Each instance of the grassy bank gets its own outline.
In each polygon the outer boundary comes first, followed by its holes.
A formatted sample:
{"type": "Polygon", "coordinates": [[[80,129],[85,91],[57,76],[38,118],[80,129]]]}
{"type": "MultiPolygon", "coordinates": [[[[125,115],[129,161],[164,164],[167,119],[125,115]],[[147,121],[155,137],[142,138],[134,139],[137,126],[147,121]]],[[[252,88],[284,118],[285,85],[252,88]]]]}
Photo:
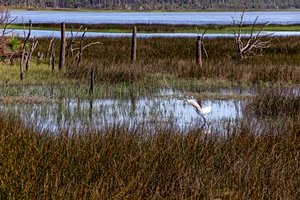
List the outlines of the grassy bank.
{"type": "Polygon", "coordinates": [[[155,133],[147,136],[141,127],[131,130],[123,126],[116,125],[111,128],[101,132],[89,131],[83,131],[78,135],[66,135],[62,132],[57,135],[40,134],[32,130],[30,126],[26,128],[20,123],[14,119],[7,120],[0,116],[0,158],[1,162],[0,175],[0,199],[39,199],[43,198],[66,199],[181,199],[189,198],[198,199],[294,199],[298,197],[299,173],[300,160],[298,151],[300,147],[299,122],[287,120],[283,131],[276,134],[267,130],[262,131],[260,135],[256,134],[254,129],[250,128],[247,121],[236,124],[230,121],[224,122],[224,127],[227,127],[227,135],[225,139],[216,132],[207,134],[205,130],[197,128],[193,129],[187,134],[183,134],[174,127],[167,129],[158,127],[155,133]]]}
{"type": "Polygon", "coordinates": [[[233,84],[252,84],[269,83],[300,84],[300,70],[299,65],[300,59],[299,55],[300,51],[299,37],[291,37],[285,38],[273,39],[273,46],[261,52],[256,50],[256,56],[251,56],[243,61],[238,59],[233,38],[223,38],[207,39],[203,40],[208,57],[203,54],[203,59],[204,63],[202,69],[195,64],[195,39],[187,38],[162,38],[138,39],[137,62],[133,65],[130,64],[130,38],[109,38],[87,39],[86,43],[98,41],[103,45],[93,46],[84,53],[84,61],[80,67],[74,67],[74,64],[70,63],[67,73],[69,77],[86,78],[88,69],[92,63],[95,67],[97,81],[112,82],[125,82],[136,83],[145,80],[151,80],[149,77],[155,78],[159,74],[169,75],[175,79],[214,80],[221,80],[229,82],[233,84]]]}
{"type": "MultiPolygon", "coordinates": [[[[207,33],[233,33],[233,27],[230,25],[201,25],[203,26],[195,25],[176,25],[154,24],[137,24],[138,32],[143,33],[197,33],[202,34],[207,28],[207,33]]],[[[124,33],[128,33],[132,32],[132,28],[135,24],[92,24],[84,26],[88,28],[88,31],[99,32],[124,33]]],[[[275,25],[269,24],[271,25],[265,26],[264,31],[300,31],[300,25],[275,25]]],[[[60,30],[60,24],[33,24],[33,29],[38,30],[60,30]]],[[[66,28],[70,31],[72,30],[75,31],[82,25],[80,24],[67,24],[66,28]]],[[[251,26],[245,25],[242,29],[243,33],[250,33],[252,28],[251,26]]],[[[16,29],[24,29],[23,25],[10,25],[9,28],[16,29]]],[[[259,27],[254,30],[258,31],[259,27]]]]}

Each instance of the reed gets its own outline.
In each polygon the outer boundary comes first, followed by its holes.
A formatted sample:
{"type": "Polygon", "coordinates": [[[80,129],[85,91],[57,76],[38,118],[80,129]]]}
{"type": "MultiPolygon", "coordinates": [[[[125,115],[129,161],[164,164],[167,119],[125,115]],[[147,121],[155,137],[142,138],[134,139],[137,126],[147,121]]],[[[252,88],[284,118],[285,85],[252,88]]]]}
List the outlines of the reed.
{"type": "Polygon", "coordinates": [[[292,89],[285,88],[287,89],[280,89],[282,90],[274,89],[266,89],[261,92],[261,94],[259,94],[252,98],[248,100],[248,102],[245,107],[245,111],[246,113],[250,113],[258,117],[284,118],[291,117],[299,115],[300,111],[300,98],[298,95],[294,94],[292,89]]]}
{"type": "MultiPolygon", "coordinates": [[[[102,43],[102,45],[92,47],[84,52],[83,60],[85,63],[78,67],[71,61],[67,70],[68,77],[79,79],[85,77],[92,62],[95,66],[95,78],[99,81],[118,82],[122,81],[131,83],[141,81],[134,74],[144,74],[140,77],[146,77],[143,75],[167,74],[180,79],[205,79],[224,80],[237,83],[248,83],[253,84],[270,82],[273,83],[298,84],[300,81],[300,69],[298,64],[300,61],[300,46],[298,37],[288,37],[273,41],[273,46],[263,52],[257,52],[259,56],[254,56],[249,58],[244,61],[240,61],[236,55],[234,43],[233,39],[229,38],[204,39],[203,43],[208,53],[208,58],[204,57],[202,69],[195,65],[195,39],[187,38],[161,38],[139,39],[139,43],[137,51],[137,59],[135,63],[136,69],[130,65],[130,38],[89,38],[84,42],[88,43],[98,41],[102,43]],[[126,72],[127,75],[120,78],[117,74],[126,72]],[[105,80],[102,78],[105,74],[105,80]]],[[[48,40],[44,40],[45,45],[40,45],[40,52],[46,51],[41,47],[46,47],[48,40]]]]}
{"type": "Polygon", "coordinates": [[[294,199],[298,198],[299,172],[300,161],[298,152],[300,141],[299,132],[300,128],[298,121],[287,121],[288,125],[282,134],[275,134],[267,129],[258,135],[249,125],[247,121],[241,121],[237,123],[230,121],[223,122],[228,131],[225,137],[220,136],[217,131],[207,134],[205,130],[197,127],[191,128],[187,134],[182,134],[175,126],[167,128],[157,127],[156,131],[149,134],[146,127],[138,127],[130,130],[127,125],[115,125],[103,131],[83,130],[79,133],[70,135],[60,132],[54,135],[34,131],[31,125],[22,125],[16,118],[8,119],[0,116],[0,158],[1,162],[0,175],[0,199],[51,199],[148,199],[152,198],[175,199],[184,199],[188,198],[199,199],[294,199]]]}

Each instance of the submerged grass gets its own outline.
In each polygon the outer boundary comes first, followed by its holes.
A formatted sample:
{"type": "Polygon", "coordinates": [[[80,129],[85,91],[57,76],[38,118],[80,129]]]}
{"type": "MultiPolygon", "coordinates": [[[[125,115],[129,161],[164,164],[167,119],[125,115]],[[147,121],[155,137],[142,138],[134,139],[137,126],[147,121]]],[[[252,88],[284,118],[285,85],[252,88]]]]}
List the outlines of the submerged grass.
{"type": "Polygon", "coordinates": [[[6,119],[0,116],[0,195],[1,199],[39,199],[43,198],[66,199],[188,199],[296,199],[299,195],[299,173],[300,159],[299,155],[300,141],[299,132],[300,128],[298,121],[289,121],[285,130],[277,135],[266,130],[259,135],[249,126],[247,121],[233,125],[230,121],[225,122],[224,126],[228,127],[226,137],[221,137],[216,131],[207,135],[206,130],[199,128],[191,129],[188,134],[183,134],[175,128],[157,128],[155,133],[146,135],[146,126],[130,130],[125,126],[116,125],[103,131],[84,131],[79,134],[68,135],[61,132],[56,135],[35,132],[30,126],[25,127],[15,119],[6,119]]]}

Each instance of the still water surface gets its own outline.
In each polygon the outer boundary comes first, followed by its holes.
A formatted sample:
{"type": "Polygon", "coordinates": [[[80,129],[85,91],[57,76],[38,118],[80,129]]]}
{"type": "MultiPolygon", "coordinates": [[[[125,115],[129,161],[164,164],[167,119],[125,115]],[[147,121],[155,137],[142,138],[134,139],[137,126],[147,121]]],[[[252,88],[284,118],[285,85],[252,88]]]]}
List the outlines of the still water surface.
{"type": "MultiPolygon", "coordinates": [[[[174,125],[180,129],[183,130],[189,127],[201,127],[204,123],[203,119],[196,113],[192,106],[182,99],[166,97],[144,97],[135,99],[94,99],[90,100],[74,99],[60,99],[52,103],[45,103],[37,104],[33,103],[27,104],[0,104],[0,111],[8,116],[12,114],[16,115],[27,124],[33,124],[38,130],[43,131],[58,132],[59,130],[66,129],[76,132],[84,128],[92,128],[98,130],[104,129],[112,125],[125,125],[131,128],[141,125],[151,128],[174,125]]],[[[242,117],[241,106],[241,102],[236,100],[208,100],[203,102],[203,107],[212,106],[212,112],[205,116],[208,123],[217,122],[224,119],[238,119],[242,117]]]]}
{"type": "MultiPolygon", "coordinates": [[[[139,38],[194,38],[198,36],[200,34],[192,33],[138,33],[137,36],[139,38]]],[[[87,37],[100,37],[115,38],[128,37],[132,37],[132,33],[119,33],[97,32],[88,32],[84,35],[87,37]]],[[[31,33],[31,38],[36,37],[36,38],[53,37],[57,38],[61,37],[61,35],[60,31],[40,30],[32,30],[31,33]]],[[[300,32],[295,32],[282,31],[280,32],[265,32],[261,34],[264,34],[269,35],[273,37],[279,37],[296,36],[300,36],[300,32]]],[[[221,34],[207,33],[206,35],[205,33],[205,38],[209,38],[234,37],[234,34],[221,34]]],[[[11,30],[12,31],[10,34],[21,36],[25,35],[23,30],[11,30]]],[[[76,37],[80,37],[84,33],[82,32],[77,32],[75,36],[76,37]]],[[[70,37],[72,33],[67,31],[66,33],[66,37],[70,37]]],[[[242,36],[246,37],[250,35],[248,34],[242,34],[242,36]]],[[[25,31],[27,35],[28,31],[25,31]]]]}
{"type": "MultiPolygon", "coordinates": [[[[34,23],[59,23],[64,22],[69,23],[92,24],[192,24],[199,25],[212,24],[225,25],[232,24],[232,18],[239,19],[242,12],[87,12],[65,11],[37,11],[15,10],[11,10],[11,18],[18,17],[16,23],[28,22],[30,20],[34,23]]],[[[244,18],[244,23],[252,23],[258,15],[258,23],[263,23],[268,22],[274,24],[300,24],[300,11],[278,11],[276,12],[246,12],[244,18]]]]}

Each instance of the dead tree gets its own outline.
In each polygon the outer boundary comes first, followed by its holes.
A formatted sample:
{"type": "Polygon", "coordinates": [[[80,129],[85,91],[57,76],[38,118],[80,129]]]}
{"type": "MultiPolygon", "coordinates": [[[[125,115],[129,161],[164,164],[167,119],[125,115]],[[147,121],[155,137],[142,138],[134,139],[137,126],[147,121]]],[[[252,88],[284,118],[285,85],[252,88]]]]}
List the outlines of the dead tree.
{"type": "Polygon", "coordinates": [[[4,10],[0,10],[0,22],[1,30],[2,32],[1,37],[3,37],[8,34],[12,32],[14,30],[7,30],[7,27],[13,23],[17,18],[18,17],[16,17],[12,19],[10,19],[10,13],[8,9],[2,9],[4,10]]]}
{"type": "Polygon", "coordinates": [[[24,39],[22,49],[22,53],[20,61],[20,79],[22,80],[24,79],[24,75],[23,64],[26,52],[26,45],[28,40],[29,40],[31,32],[32,24],[30,19],[29,22],[29,29],[26,37],[25,28],[25,24],[24,27],[24,39]]]}
{"type": "Polygon", "coordinates": [[[83,51],[87,48],[93,45],[100,44],[102,44],[98,41],[89,43],[89,44],[84,45],[84,41],[86,32],[87,32],[87,27],[82,34],[80,38],[80,41],[76,43],[72,37],[72,40],[73,42],[68,45],[68,48],[71,48],[67,50],[75,58],[77,67],[80,63],[81,63],[83,55],[83,51]],[[77,47],[74,47],[76,44],[80,46],[77,47]]]}
{"type": "Polygon", "coordinates": [[[28,53],[27,52],[26,63],[26,71],[28,71],[30,63],[31,58],[33,53],[37,46],[38,42],[35,38],[34,36],[31,46],[31,47],[28,53]]]}
{"type": "Polygon", "coordinates": [[[50,40],[47,52],[47,58],[51,59],[49,58],[51,58],[52,48],[51,50],[52,46],[53,41],[54,43],[54,38],[53,36],[51,40],[50,40]]]}
{"type": "Polygon", "coordinates": [[[76,53],[77,65],[78,66],[82,59],[83,53],[83,45],[85,34],[86,34],[87,28],[86,28],[81,37],[81,39],[79,43],[79,50],[77,54],[76,53]]]}
{"type": "Polygon", "coordinates": [[[70,60],[72,60],[76,62],[76,66],[78,66],[81,62],[83,57],[83,53],[85,49],[93,45],[102,44],[98,41],[89,43],[89,44],[84,45],[84,41],[87,30],[87,28],[83,31],[80,37],[80,41],[77,41],[76,39],[78,34],[82,28],[82,26],[81,25],[75,36],[72,29],[70,38],[68,38],[67,47],[66,45],[66,50],[67,64],[69,65],[70,60]]]}
{"type": "Polygon", "coordinates": [[[245,38],[242,38],[242,31],[244,19],[244,11],[241,16],[240,21],[237,28],[236,27],[237,25],[234,18],[233,21],[233,28],[235,39],[235,43],[238,55],[241,60],[245,59],[249,55],[256,55],[255,50],[261,51],[272,46],[271,41],[271,40],[267,38],[272,35],[270,34],[262,34],[263,29],[268,23],[268,22],[261,24],[257,32],[256,33],[254,32],[257,25],[258,15],[252,25],[251,30],[249,37],[245,38]]]}

